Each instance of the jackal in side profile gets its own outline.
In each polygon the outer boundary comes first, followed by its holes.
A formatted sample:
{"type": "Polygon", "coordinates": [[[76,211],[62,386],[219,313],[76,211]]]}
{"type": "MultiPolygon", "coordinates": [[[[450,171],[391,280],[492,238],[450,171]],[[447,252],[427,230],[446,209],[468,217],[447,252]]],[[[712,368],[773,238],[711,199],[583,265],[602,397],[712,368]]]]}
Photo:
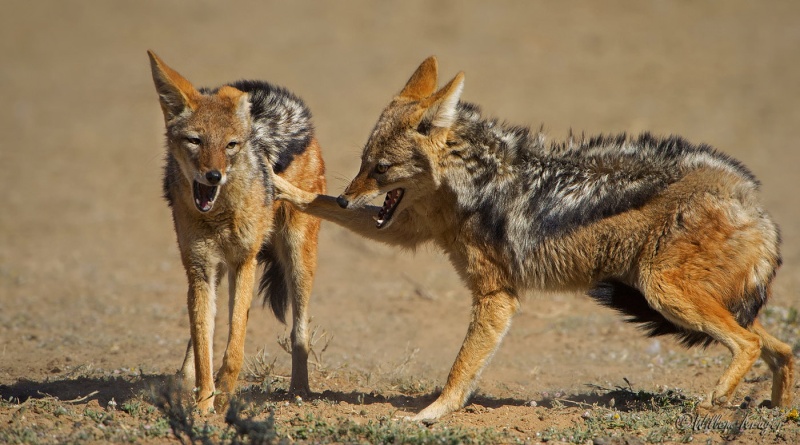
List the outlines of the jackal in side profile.
{"type": "Polygon", "coordinates": [[[755,316],[770,297],[770,286],[780,262],[778,229],[757,200],[758,183],[750,171],[737,161],[705,145],[694,145],[678,137],[660,138],[649,135],[582,138],[547,144],[542,134],[482,117],[479,107],[460,101],[465,76],[462,72],[437,91],[437,61],[427,58],[381,115],[364,148],[360,171],[339,198],[332,198],[276,178],[277,198],[288,200],[303,211],[338,224],[368,238],[408,248],[430,241],[443,249],[473,295],[472,318],[464,341],[439,398],[413,418],[417,420],[437,418],[463,406],[486,364],[509,327],[523,290],[588,290],[589,296],[627,316],[626,321],[640,323],[649,336],[672,334],[689,346],[720,342],[732,352],[732,361],[704,405],[721,405],[731,401],[735,388],[760,355],[773,372],[772,406],[788,406],[792,401],[793,359],[791,348],[766,332],[755,316]],[[383,207],[367,206],[368,201],[385,192],[383,207]]]}
{"type": "Polygon", "coordinates": [[[234,389],[242,366],[247,322],[253,294],[257,263],[265,265],[259,289],[279,320],[284,322],[288,303],[292,308],[292,362],[291,391],[305,393],[309,392],[307,362],[309,350],[308,305],[316,266],[319,220],[273,199],[273,173],[314,193],[325,193],[324,166],[311,122],[310,112],[300,99],[285,89],[261,81],[239,81],[213,89],[195,89],[191,83],[149,51],[153,79],[159,96],[166,127],[167,160],[164,175],[164,195],[172,209],[178,244],[188,280],[188,304],[191,337],[180,373],[186,383],[195,387],[197,406],[204,414],[214,407],[221,411],[234,389]],[[214,382],[212,351],[217,288],[226,271],[229,275],[230,311],[228,341],[221,367],[214,382]]]}

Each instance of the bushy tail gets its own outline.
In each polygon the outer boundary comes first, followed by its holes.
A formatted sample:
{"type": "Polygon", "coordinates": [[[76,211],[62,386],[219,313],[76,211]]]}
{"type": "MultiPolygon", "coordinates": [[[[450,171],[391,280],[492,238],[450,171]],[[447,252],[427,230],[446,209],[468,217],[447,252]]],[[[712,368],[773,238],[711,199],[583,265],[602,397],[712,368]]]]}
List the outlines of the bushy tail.
{"type": "Polygon", "coordinates": [[[289,298],[289,291],[285,277],[285,272],[274,250],[271,245],[264,245],[259,252],[257,257],[258,263],[264,265],[264,270],[260,281],[258,293],[263,295],[263,305],[269,304],[275,316],[280,322],[285,324],[286,315],[289,298]]]}
{"type": "Polygon", "coordinates": [[[687,330],[672,323],[661,314],[650,306],[644,296],[639,290],[617,281],[607,281],[598,283],[588,292],[589,296],[602,305],[616,310],[627,317],[625,322],[637,323],[641,324],[640,328],[644,330],[649,337],[665,335],[676,335],[681,343],[688,347],[699,346],[706,347],[715,342],[714,338],[705,333],[687,330]]]}

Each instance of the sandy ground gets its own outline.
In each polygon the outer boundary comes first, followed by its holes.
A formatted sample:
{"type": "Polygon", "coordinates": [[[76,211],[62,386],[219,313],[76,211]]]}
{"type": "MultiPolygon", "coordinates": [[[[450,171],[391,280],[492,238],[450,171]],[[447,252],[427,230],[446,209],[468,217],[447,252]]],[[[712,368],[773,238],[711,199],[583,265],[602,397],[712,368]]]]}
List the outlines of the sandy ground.
{"type": "MultiPolygon", "coordinates": [[[[164,128],[145,53],[149,48],[198,85],[214,85],[241,78],[263,79],[292,89],[310,105],[328,169],[329,190],[337,195],[358,169],[360,149],[381,109],[427,55],[438,55],[443,82],[461,69],[467,73],[463,99],[480,104],[488,114],[544,129],[553,138],[563,138],[568,131],[673,133],[713,145],[743,161],[761,178],[764,204],[782,228],[784,265],[778,275],[772,305],[781,308],[800,306],[800,205],[796,192],[800,154],[795,131],[800,118],[800,2],[492,2],[361,2],[221,3],[60,1],[4,1],[0,21],[0,159],[5,187],[0,222],[0,386],[3,397],[40,391],[66,399],[91,394],[102,405],[131,391],[88,378],[82,385],[68,384],[72,372],[138,370],[152,376],[170,375],[179,367],[188,335],[185,286],[168,209],[160,195],[164,128]]],[[[327,223],[321,233],[318,273],[312,299],[313,324],[333,338],[312,378],[313,390],[368,394],[402,363],[403,379],[428,385],[406,408],[377,403],[367,406],[376,413],[419,410],[443,381],[467,329],[470,298],[445,259],[431,248],[408,254],[372,243],[327,223]]],[[[493,413],[460,413],[454,421],[498,428],[497,412],[554,394],[587,394],[587,383],[612,388],[629,380],[636,389],[678,388],[697,397],[709,390],[729,360],[723,347],[686,351],[670,339],[646,339],[612,312],[598,308],[581,295],[547,294],[527,298],[500,350],[482,376],[479,392],[492,400],[493,413]]],[[[251,355],[265,347],[280,374],[288,375],[290,362],[274,340],[286,331],[261,305],[251,312],[246,352],[251,355]]],[[[768,397],[769,382],[756,378],[740,387],[739,396],[768,397]]],[[[217,322],[224,327],[227,306],[222,298],[217,322]]],[[[756,377],[769,373],[762,365],[750,373],[756,377]]],[[[218,334],[215,348],[222,352],[224,338],[218,334]]]]}

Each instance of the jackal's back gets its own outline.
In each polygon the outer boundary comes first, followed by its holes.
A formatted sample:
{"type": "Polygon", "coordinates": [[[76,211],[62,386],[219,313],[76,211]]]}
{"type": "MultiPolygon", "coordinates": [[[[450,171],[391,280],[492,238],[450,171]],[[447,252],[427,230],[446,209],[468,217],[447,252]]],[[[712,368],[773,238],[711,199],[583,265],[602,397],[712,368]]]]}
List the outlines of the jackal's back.
{"type": "Polygon", "coordinates": [[[599,136],[579,142],[570,141],[552,146],[550,155],[541,158],[541,183],[538,188],[540,194],[534,199],[540,203],[537,214],[542,233],[546,235],[563,232],[642,205],[670,185],[682,179],[687,174],[697,169],[709,169],[731,174],[754,189],[759,185],[752,173],[738,161],[704,144],[696,145],[676,136],[659,138],[646,133],[635,138],[623,134],[611,137],[599,136]]]}
{"type": "Polygon", "coordinates": [[[563,142],[547,143],[543,134],[530,132],[527,128],[501,125],[498,121],[481,119],[479,111],[474,105],[461,103],[455,133],[460,140],[450,154],[448,179],[464,212],[481,214],[493,234],[501,238],[512,233],[516,221],[523,230],[536,238],[558,235],[594,221],[638,207],[693,170],[701,168],[716,169],[736,176],[754,189],[759,185],[752,173],[738,161],[706,145],[695,145],[679,137],[658,138],[646,133],[636,137],[621,135],[576,139],[572,137],[563,142]]]}
{"type": "MultiPolygon", "coordinates": [[[[697,145],[675,136],[660,138],[645,134],[635,137],[624,135],[575,139],[571,137],[564,142],[548,143],[542,134],[481,118],[478,107],[461,103],[459,107],[460,115],[454,129],[454,142],[446,162],[446,183],[452,189],[462,219],[474,221],[475,230],[469,231],[485,245],[496,247],[510,266],[514,275],[527,275],[538,258],[561,258],[587,247],[573,246],[563,251],[541,251],[546,247],[552,247],[578,230],[608,218],[641,208],[692,172],[700,170],[715,171],[739,183],[743,190],[755,192],[759,185],[752,173],[738,161],[706,145],[697,145]]],[[[626,233],[626,227],[619,227],[620,236],[634,236],[626,233]]],[[[707,193],[714,193],[710,186],[707,193]]]]}

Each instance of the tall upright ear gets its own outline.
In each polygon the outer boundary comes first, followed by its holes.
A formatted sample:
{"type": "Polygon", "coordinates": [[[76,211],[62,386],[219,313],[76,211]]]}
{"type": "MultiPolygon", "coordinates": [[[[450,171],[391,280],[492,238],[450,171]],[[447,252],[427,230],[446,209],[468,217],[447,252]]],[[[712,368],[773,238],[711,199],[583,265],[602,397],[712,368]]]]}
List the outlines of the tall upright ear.
{"type": "Polygon", "coordinates": [[[235,105],[237,116],[243,121],[248,121],[250,118],[250,114],[251,104],[249,94],[231,86],[226,85],[221,87],[216,93],[219,97],[228,99],[235,105]]]}
{"type": "Polygon", "coordinates": [[[191,83],[177,72],[168,66],[153,52],[148,49],[148,55],[150,59],[151,69],[154,82],[159,97],[162,110],[167,121],[181,114],[188,108],[194,110],[200,93],[195,89],[191,83]]]}
{"type": "Polygon", "coordinates": [[[457,106],[463,90],[465,74],[460,71],[452,80],[438,91],[424,101],[423,106],[427,108],[423,118],[430,121],[432,127],[449,128],[454,122],[457,116],[457,106]]]}
{"type": "Polygon", "coordinates": [[[251,103],[249,94],[242,92],[237,101],[237,114],[242,121],[249,121],[251,118],[251,103]]]}
{"type": "Polygon", "coordinates": [[[426,59],[417,69],[408,81],[403,90],[399,93],[399,97],[415,100],[420,100],[429,96],[435,91],[437,83],[438,69],[438,63],[435,56],[431,56],[426,59]]]}

